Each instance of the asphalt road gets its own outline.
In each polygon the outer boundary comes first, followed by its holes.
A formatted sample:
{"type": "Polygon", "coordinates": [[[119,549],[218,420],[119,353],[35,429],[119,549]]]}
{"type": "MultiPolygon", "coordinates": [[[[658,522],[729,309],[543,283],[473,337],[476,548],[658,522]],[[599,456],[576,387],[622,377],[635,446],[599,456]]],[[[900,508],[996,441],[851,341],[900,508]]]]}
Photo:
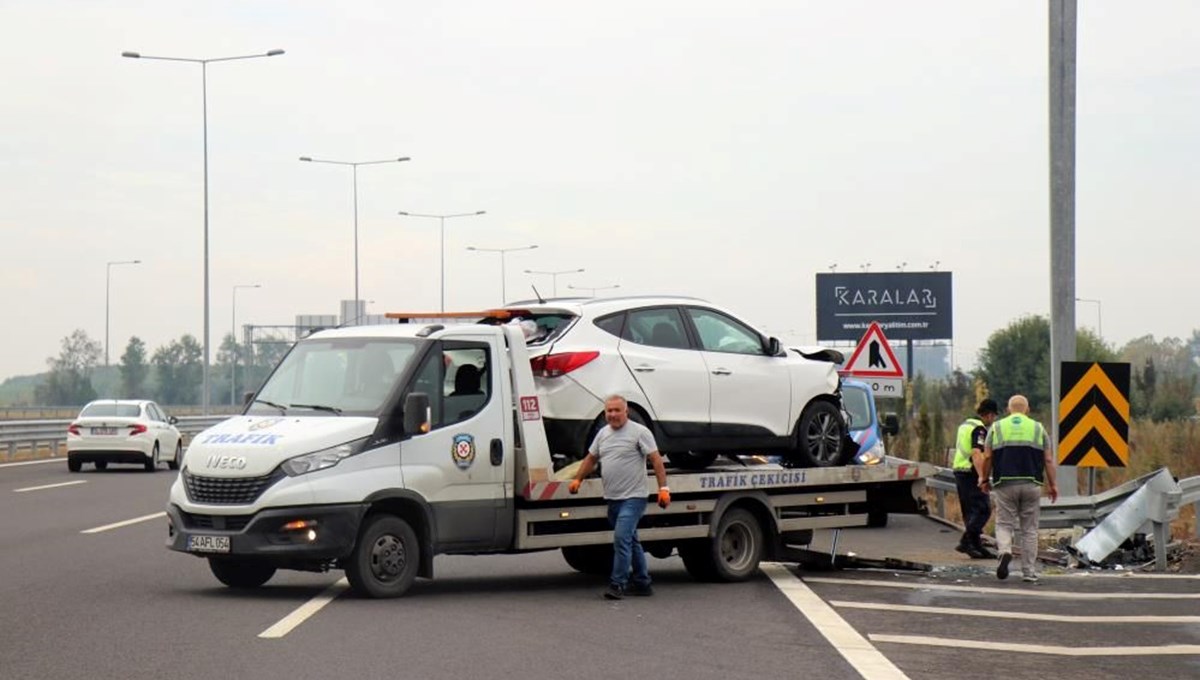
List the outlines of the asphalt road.
{"type": "Polygon", "coordinates": [[[961,560],[951,549],[956,536],[923,517],[894,517],[889,529],[843,531],[840,548],[877,556],[944,556],[932,577],[877,571],[820,572],[767,566],[761,576],[742,584],[701,584],[690,581],[677,557],[651,561],[657,596],[612,603],[599,598],[603,583],[571,571],[556,552],[512,556],[438,557],[433,581],[419,581],[407,597],[389,601],[359,600],[337,584],[342,575],[281,572],[265,587],[251,593],[230,591],[216,582],[203,560],[165,550],[166,523],[161,514],[174,472],[150,474],[133,467],[70,474],[61,462],[0,468],[0,677],[6,678],[423,678],[697,678],[953,678],[981,674],[1028,678],[1078,673],[1099,678],[1125,678],[1152,673],[1161,679],[1200,677],[1200,646],[1184,654],[1165,654],[1162,645],[1200,645],[1200,580],[1059,576],[1033,586],[994,579],[989,566],[961,560]],[[1122,620],[1037,620],[1046,613],[1064,617],[1145,615],[1189,617],[1136,623],[1122,620]],[[1109,647],[1102,656],[1068,656],[1072,649],[1109,647]],[[318,610],[311,601],[322,594],[337,596],[318,610]],[[872,647],[882,665],[862,656],[872,647]],[[998,642],[1025,646],[990,650],[998,642]]]}

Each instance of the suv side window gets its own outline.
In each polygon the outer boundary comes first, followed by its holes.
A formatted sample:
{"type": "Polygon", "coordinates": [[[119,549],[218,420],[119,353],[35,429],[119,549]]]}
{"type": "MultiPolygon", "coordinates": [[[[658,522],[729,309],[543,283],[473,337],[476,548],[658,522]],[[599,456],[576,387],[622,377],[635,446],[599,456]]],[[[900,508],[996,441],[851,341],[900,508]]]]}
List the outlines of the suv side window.
{"type": "Polygon", "coordinates": [[[699,335],[702,348],[707,351],[757,355],[765,354],[762,340],[759,334],[740,322],[726,315],[708,309],[689,308],[688,313],[699,335]]]}
{"type": "Polygon", "coordinates": [[[595,319],[593,323],[599,328],[614,336],[621,337],[626,315],[623,311],[617,313],[608,315],[595,319]]]}
{"type": "Polygon", "coordinates": [[[640,344],[673,349],[690,349],[690,345],[680,312],[675,307],[664,307],[629,311],[622,338],[640,344]]]}

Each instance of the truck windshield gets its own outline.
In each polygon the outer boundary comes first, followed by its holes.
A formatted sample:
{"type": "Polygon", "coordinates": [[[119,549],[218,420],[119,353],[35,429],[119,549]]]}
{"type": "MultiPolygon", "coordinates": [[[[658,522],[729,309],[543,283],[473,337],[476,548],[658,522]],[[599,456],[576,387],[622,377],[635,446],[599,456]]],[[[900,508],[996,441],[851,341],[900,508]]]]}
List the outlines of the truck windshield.
{"type": "Polygon", "coordinates": [[[871,413],[867,389],[851,385],[844,385],[842,394],[844,408],[850,416],[850,430],[855,431],[866,429],[871,423],[871,413]]]}
{"type": "Polygon", "coordinates": [[[301,341],[284,359],[255,397],[246,414],[279,415],[281,411],[293,415],[300,412],[306,416],[377,416],[384,402],[423,341],[404,338],[331,338],[301,341]]]}

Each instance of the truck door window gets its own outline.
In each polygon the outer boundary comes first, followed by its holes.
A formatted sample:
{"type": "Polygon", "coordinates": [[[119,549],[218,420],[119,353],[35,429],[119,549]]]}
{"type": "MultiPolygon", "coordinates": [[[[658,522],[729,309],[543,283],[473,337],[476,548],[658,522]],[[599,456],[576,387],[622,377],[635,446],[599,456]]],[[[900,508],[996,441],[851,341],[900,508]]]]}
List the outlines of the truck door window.
{"type": "Polygon", "coordinates": [[[453,341],[446,341],[427,356],[417,374],[411,391],[429,394],[432,417],[431,428],[436,429],[465,421],[479,412],[488,401],[493,389],[491,365],[487,344],[453,341]]]}

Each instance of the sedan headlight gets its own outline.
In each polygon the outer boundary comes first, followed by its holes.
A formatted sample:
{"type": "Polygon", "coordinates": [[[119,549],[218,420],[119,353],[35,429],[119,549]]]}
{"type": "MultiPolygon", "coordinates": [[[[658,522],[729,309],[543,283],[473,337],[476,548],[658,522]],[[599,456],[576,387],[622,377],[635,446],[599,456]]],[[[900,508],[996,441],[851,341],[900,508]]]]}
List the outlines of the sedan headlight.
{"type": "Polygon", "coordinates": [[[875,443],[867,449],[859,453],[857,458],[857,462],[862,465],[873,465],[881,463],[886,456],[886,452],[882,440],[877,439],[875,443]]]}
{"type": "Polygon", "coordinates": [[[294,457],[285,461],[281,466],[285,473],[292,477],[332,467],[338,464],[341,460],[358,453],[362,450],[367,438],[363,438],[321,450],[294,457]]]}

